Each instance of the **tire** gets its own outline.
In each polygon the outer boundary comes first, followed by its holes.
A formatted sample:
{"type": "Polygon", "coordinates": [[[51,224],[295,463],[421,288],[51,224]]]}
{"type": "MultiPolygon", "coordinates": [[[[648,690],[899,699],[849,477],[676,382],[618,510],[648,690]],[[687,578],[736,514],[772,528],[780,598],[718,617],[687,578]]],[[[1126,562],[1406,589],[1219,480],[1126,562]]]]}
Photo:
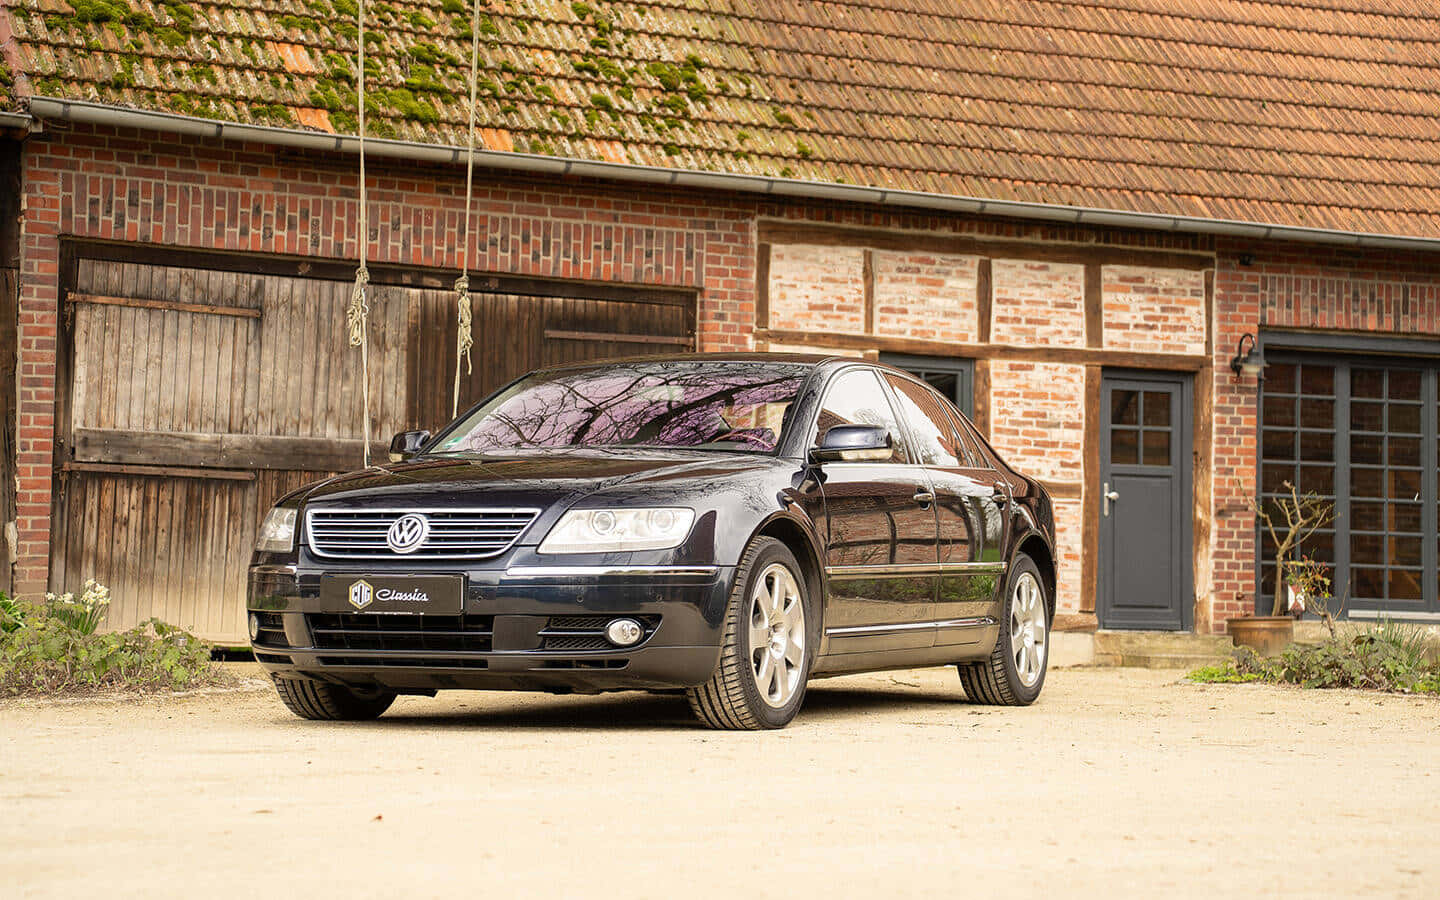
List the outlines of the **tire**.
{"type": "Polygon", "coordinates": [[[989,705],[1025,706],[1034,702],[1042,690],[1048,665],[1049,649],[1049,604],[1044,579],[1034,561],[1026,555],[1018,554],[1007,581],[1000,633],[989,660],[957,664],[963,689],[972,702],[989,705]]]}
{"type": "Polygon", "coordinates": [[[803,703],[808,677],[818,643],[819,623],[803,572],[794,555],[782,542],[763,536],[752,542],[743,555],[727,605],[719,665],[708,682],[685,693],[693,712],[703,724],[713,729],[754,730],[782,728],[792,720],[803,703]]]}
{"type": "Polygon", "coordinates": [[[278,695],[289,710],[300,718],[311,720],[357,721],[376,719],[388,709],[397,697],[395,693],[379,689],[372,692],[361,692],[338,685],[304,679],[289,679],[274,677],[278,695]]]}

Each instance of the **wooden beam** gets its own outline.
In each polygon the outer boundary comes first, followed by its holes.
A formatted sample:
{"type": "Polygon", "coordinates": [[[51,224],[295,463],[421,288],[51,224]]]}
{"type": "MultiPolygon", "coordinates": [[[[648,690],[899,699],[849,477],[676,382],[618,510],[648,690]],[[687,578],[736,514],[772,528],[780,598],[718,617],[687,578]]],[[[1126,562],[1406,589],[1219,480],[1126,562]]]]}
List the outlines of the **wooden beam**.
{"type": "Polygon", "coordinates": [[[1201,270],[1215,267],[1215,254],[1093,244],[1065,244],[912,231],[896,231],[831,225],[811,222],[783,222],[762,220],[758,225],[759,240],[773,244],[787,243],[869,247],[875,249],[925,252],[1062,263],[1123,265],[1192,270],[1201,270]]]}
{"type": "Polygon", "coordinates": [[[1100,488],[1101,466],[1102,377],[1104,369],[1097,365],[1089,365],[1085,371],[1084,432],[1082,447],[1082,476],[1083,480],[1080,608],[1082,612],[1094,612],[1098,597],[1098,550],[1101,507],[1100,488]]]}
{"type": "Polygon", "coordinates": [[[755,336],[772,342],[833,349],[872,350],[920,355],[973,358],[977,360],[994,359],[1086,365],[1104,365],[1123,368],[1194,372],[1208,364],[1208,357],[1200,354],[1143,353],[1095,348],[970,344],[896,337],[768,329],[757,329],[755,336]]]}
{"type": "Polygon", "coordinates": [[[693,338],[670,337],[653,335],[621,333],[564,330],[556,329],[546,329],[543,336],[548,339],[589,341],[619,343],[633,343],[689,347],[693,346],[693,338]]]}
{"type": "MultiPolygon", "coordinates": [[[[259,435],[137,431],[75,428],[73,451],[75,461],[128,465],[173,466],[196,468],[311,471],[345,471],[362,466],[362,440],[259,435]]],[[[372,442],[372,458],[384,459],[389,445],[383,442],[372,442]]]]}
{"type": "Polygon", "coordinates": [[[200,314],[258,319],[262,317],[262,310],[258,308],[225,306],[173,301],[72,293],[67,296],[67,302],[73,304],[94,304],[176,311],[200,314]]]}
{"type": "Polygon", "coordinates": [[[993,290],[992,271],[992,261],[988,258],[983,258],[978,261],[977,272],[976,305],[977,311],[977,338],[979,343],[987,344],[991,341],[992,327],[993,290]]]}
{"type": "Polygon", "coordinates": [[[991,371],[989,359],[976,360],[974,367],[973,406],[972,424],[988,441],[991,437],[991,371]]]}
{"type": "Polygon", "coordinates": [[[202,479],[246,481],[254,481],[258,478],[254,471],[226,469],[101,463],[94,463],[69,461],[62,464],[61,468],[62,472],[73,472],[163,477],[195,478],[202,479]]]}
{"type": "Polygon", "coordinates": [[[867,249],[863,253],[862,273],[865,332],[872,335],[875,331],[876,311],[873,250],[867,249]]]}
{"type": "Polygon", "coordinates": [[[762,242],[757,245],[755,294],[756,301],[755,328],[767,328],[769,324],[769,288],[771,257],[771,246],[767,243],[762,242]]]}
{"type": "Polygon", "coordinates": [[[1206,313],[1206,351],[1213,361],[1211,365],[1201,369],[1195,376],[1193,437],[1194,451],[1192,474],[1193,507],[1193,542],[1194,630],[1201,634],[1211,633],[1214,625],[1213,595],[1214,473],[1214,393],[1215,371],[1213,362],[1215,319],[1214,289],[1215,273],[1213,269],[1204,273],[1204,290],[1206,313]]]}
{"type": "Polygon", "coordinates": [[[1084,290],[1085,328],[1087,347],[1100,348],[1104,347],[1103,334],[1104,315],[1103,310],[1103,265],[1093,263],[1085,265],[1084,290]]]}

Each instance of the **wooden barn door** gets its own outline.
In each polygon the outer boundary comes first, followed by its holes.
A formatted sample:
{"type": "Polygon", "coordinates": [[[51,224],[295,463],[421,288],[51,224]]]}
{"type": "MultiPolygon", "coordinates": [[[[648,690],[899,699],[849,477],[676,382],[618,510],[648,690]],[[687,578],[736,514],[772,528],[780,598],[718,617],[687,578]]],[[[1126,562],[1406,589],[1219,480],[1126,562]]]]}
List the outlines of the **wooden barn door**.
{"type": "MultiPolygon", "coordinates": [[[[113,601],[106,628],[123,629],[155,616],[218,642],[244,643],[244,575],[261,516],[278,498],[299,485],[361,466],[361,357],[345,343],[344,310],[351,288],[340,267],[302,265],[306,274],[287,274],[265,259],[248,266],[185,265],[178,255],[141,263],[114,249],[72,262],[63,340],[69,351],[57,389],[60,440],[52,538],[51,589],[78,591],[88,577],[110,585],[113,601]]],[[[694,294],[499,281],[472,297],[474,324],[473,370],[462,385],[462,408],[530,369],[571,360],[683,350],[694,345],[694,294]]],[[[449,420],[455,361],[455,296],[441,277],[382,271],[372,273],[369,347],[372,456],[382,457],[390,434],[408,428],[437,428],[449,420]]]]}

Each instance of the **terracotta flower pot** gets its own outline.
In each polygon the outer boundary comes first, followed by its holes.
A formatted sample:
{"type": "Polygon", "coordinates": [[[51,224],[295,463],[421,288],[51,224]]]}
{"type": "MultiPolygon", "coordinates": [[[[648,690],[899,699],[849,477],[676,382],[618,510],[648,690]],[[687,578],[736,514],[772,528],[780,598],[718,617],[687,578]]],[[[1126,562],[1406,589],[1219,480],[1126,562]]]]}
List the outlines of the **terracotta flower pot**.
{"type": "Polygon", "coordinates": [[[1231,637],[1234,645],[1249,647],[1262,657],[1278,655],[1294,640],[1294,618],[1290,616],[1248,616],[1226,620],[1227,632],[1231,637]]]}

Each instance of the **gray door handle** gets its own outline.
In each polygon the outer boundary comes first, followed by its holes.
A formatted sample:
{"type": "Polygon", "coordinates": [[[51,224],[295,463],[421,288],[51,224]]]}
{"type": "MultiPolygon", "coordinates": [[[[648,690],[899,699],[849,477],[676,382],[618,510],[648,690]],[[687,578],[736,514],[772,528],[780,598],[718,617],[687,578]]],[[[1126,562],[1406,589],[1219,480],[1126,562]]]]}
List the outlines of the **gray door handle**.
{"type": "Polygon", "coordinates": [[[929,506],[934,501],[935,496],[932,492],[924,490],[919,490],[913,495],[913,499],[923,507],[929,506]]]}
{"type": "Polygon", "coordinates": [[[1110,505],[1112,501],[1118,501],[1119,497],[1118,492],[1110,490],[1110,486],[1108,482],[1104,482],[1102,487],[1103,505],[1103,515],[1107,518],[1110,514],[1110,505]]]}

